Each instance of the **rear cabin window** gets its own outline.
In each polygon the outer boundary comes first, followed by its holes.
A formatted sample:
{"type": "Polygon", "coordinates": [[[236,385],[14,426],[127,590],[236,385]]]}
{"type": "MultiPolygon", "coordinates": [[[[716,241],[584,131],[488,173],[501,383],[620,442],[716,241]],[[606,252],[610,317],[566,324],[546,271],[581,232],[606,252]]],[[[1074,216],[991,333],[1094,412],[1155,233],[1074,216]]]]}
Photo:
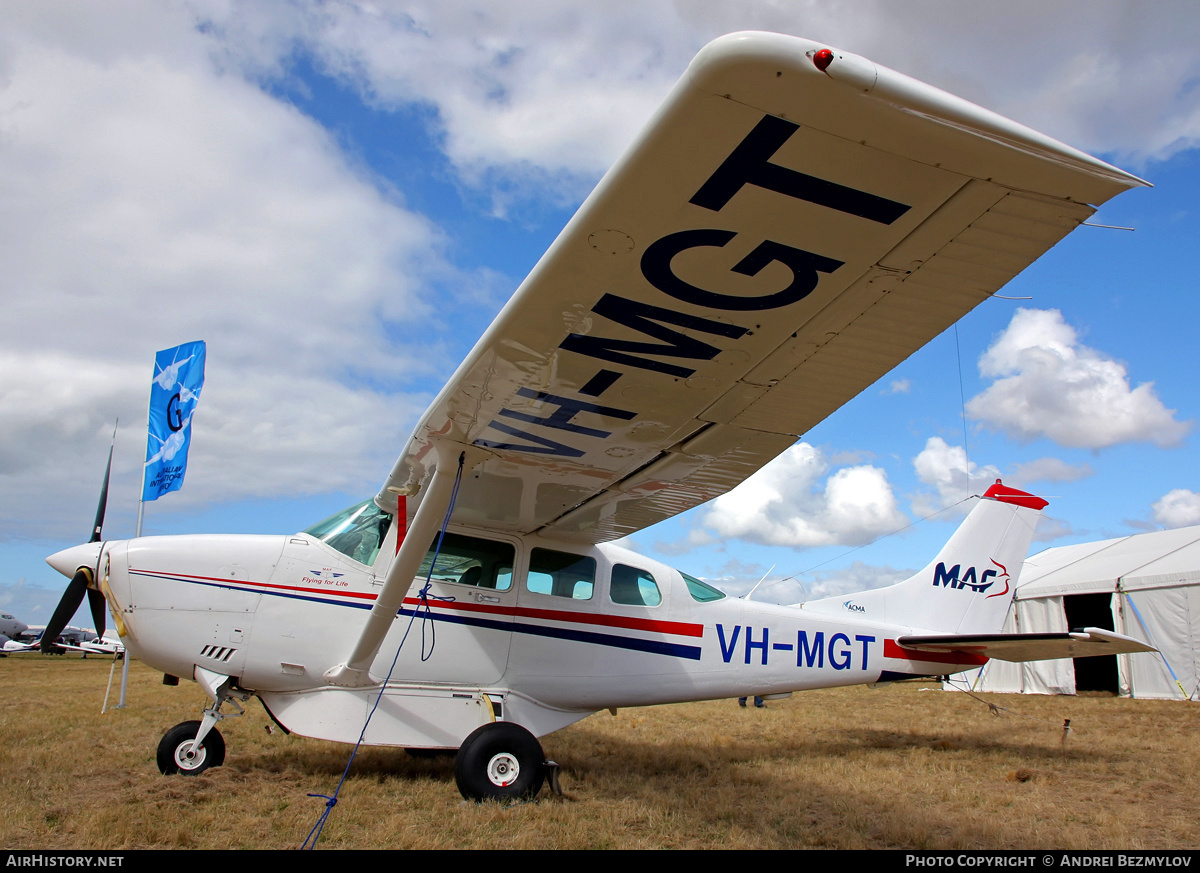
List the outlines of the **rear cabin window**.
{"type": "Polygon", "coordinates": [[[590,600],[594,589],[596,562],[593,558],[536,547],[531,553],[529,573],[527,579],[527,590],[534,593],[581,600],[590,600]]]}
{"type": "Polygon", "coordinates": [[[438,540],[435,536],[417,574],[417,578],[424,579],[428,577],[437,582],[459,584],[488,589],[503,591],[511,588],[515,551],[511,544],[446,532],[438,551],[438,540]]]}
{"type": "Polygon", "coordinates": [[[616,604],[657,607],[662,601],[661,593],[653,577],[648,571],[621,564],[616,564],[612,567],[610,590],[610,599],[616,604]]]}

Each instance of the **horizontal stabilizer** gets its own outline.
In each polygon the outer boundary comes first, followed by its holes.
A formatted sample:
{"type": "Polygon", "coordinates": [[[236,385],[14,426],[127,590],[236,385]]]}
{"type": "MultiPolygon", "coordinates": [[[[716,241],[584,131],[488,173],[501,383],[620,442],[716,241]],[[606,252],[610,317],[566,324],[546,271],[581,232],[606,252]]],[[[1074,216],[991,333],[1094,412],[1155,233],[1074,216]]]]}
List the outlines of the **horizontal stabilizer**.
{"type": "Polygon", "coordinates": [[[1019,662],[1158,651],[1154,647],[1130,637],[1099,628],[1086,628],[1066,633],[1050,633],[966,635],[903,636],[896,641],[902,647],[924,652],[962,652],[1010,662],[1019,662]]]}

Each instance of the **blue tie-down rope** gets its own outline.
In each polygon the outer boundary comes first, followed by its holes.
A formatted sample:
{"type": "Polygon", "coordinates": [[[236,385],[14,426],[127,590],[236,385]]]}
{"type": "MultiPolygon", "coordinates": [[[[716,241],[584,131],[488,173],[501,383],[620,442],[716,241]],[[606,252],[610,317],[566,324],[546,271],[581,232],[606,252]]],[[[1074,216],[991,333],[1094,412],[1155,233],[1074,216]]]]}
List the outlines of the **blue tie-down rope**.
{"type": "Polygon", "coordinates": [[[338,796],[364,739],[367,728],[380,703],[384,691],[398,661],[398,657],[411,630],[413,622],[418,614],[422,614],[422,649],[421,660],[426,662],[433,652],[436,637],[431,631],[429,652],[425,653],[425,623],[431,622],[428,597],[451,602],[456,598],[430,595],[431,579],[457,496],[461,480],[465,458],[465,452],[459,456],[457,473],[448,508],[440,530],[433,560],[424,585],[420,591],[420,603],[410,616],[408,625],[397,649],[391,665],[374,703],[369,713],[333,795],[311,793],[306,796],[324,798],[326,802],[322,813],[302,844],[301,849],[315,849],[326,821],[338,801],[338,796]]]}

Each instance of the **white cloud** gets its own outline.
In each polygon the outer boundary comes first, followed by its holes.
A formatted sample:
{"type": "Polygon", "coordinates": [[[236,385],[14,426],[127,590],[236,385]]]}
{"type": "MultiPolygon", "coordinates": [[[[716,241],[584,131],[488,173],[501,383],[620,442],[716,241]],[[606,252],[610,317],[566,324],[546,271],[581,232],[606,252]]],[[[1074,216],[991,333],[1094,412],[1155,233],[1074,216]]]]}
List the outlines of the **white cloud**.
{"type": "MultiPolygon", "coordinates": [[[[958,515],[965,515],[975,504],[965,498],[984,493],[999,478],[1007,485],[1024,488],[1031,482],[1069,482],[1092,475],[1094,471],[1086,464],[1074,466],[1055,458],[1041,458],[1014,466],[1011,475],[1003,476],[995,465],[978,466],[968,461],[963,447],[949,445],[938,436],[927,440],[926,446],[912,463],[921,482],[936,493],[919,493],[913,500],[913,512],[919,516],[928,516],[958,504],[958,515]]],[[[1046,542],[1075,533],[1066,522],[1044,515],[1037,528],[1034,540],[1046,542]]]]}
{"type": "Polygon", "coordinates": [[[1125,442],[1148,441],[1164,447],[1179,443],[1190,426],[1175,419],[1175,411],[1166,408],[1156,395],[1150,382],[1131,388],[1125,365],[1079,342],[1076,333],[1057,310],[1018,309],[1007,329],[1000,334],[979,361],[980,373],[997,381],[966,404],[970,417],[1022,441],[1045,437],[1067,447],[1098,449],[1125,442]]]}
{"type": "Polygon", "coordinates": [[[1042,543],[1050,542],[1067,536],[1080,537],[1087,533],[1076,530],[1065,520],[1043,514],[1038,523],[1032,541],[1042,543]]]}
{"type": "Polygon", "coordinates": [[[1154,519],[1165,528],[1170,529],[1200,524],[1200,494],[1190,490],[1179,488],[1170,491],[1152,505],[1154,519]]]}
{"type": "Polygon", "coordinates": [[[613,3],[591,9],[555,0],[531,0],[519,3],[408,2],[403,5],[338,2],[273,4],[205,3],[202,18],[216,26],[231,57],[259,72],[277,72],[283,54],[302,44],[326,71],[357,89],[369,104],[384,110],[415,104],[434,109],[440,144],[461,177],[473,186],[494,186],[494,195],[515,183],[528,196],[558,195],[569,201],[581,196],[611,164],[665,96],[706,37],[680,21],[672,6],[659,3],[613,3]],[[247,18],[241,13],[247,5],[255,11],[247,18]]]}
{"type": "Polygon", "coordinates": [[[744,597],[753,590],[752,601],[789,605],[889,586],[909,578],[916,570],[869,565],[857,560],[848,567],[831,571],[812,571],[786,577],[778,568],[764,576],[763,566],[731,560],[721,567],[720,575],[705,579],[734,597],[744,597]]]}
{"type": "Polygon", "coordinates": [[[803,578],[804,588],[802,600],[806,601],[832,597],[885,587],[905,580],[915,573],[915,569],[895,569],[890,567],[868,565],[856,560],[849,567],[833,571],[814,573],[812,579],[803,578]]]}
{"type": "Polygon", "coordinates": [[[31,626],[42,625],[48,623],[62,595],[61,589],[41,587],[29,584],[26,579],[20,578],[14,583],[0,583],[0,609],[13,614],[20,620],[31,626]]]}
{"type": "Polygon", "coordinates": [[[840,468],[822,483],[829,466],[821,450],[800,442],[730,492],[714,500],[701,525],[718,538],[735,538],[755,543],[803,548],[830,545],[861,545],[907,524],[907,519],[899,509],[883,469],[866,465],[840,468]]]}
{"type": "MultiPolygon", "coordinates": [[[[50,3],[19,6],[5,33],[5,65],[0,80],[0,158],[6,170],[0,193],[0,269],[6,318],[0,324],[0,413],[5,437],[0,453],[0,520],[6,537],[59,534],[60,506],[94,498],[114,417],[136,432],[144,418],[154,351],[201,338],[209,342],[208,381],[197,417],[199,427],[181,503],[376,488],[391,464],[428,390],[414,387],[413,377],[453,367],[430,326],[423,288],[453,275],[439,257],[440,233],[426,220],[405,210],[342,154],[326,130],[240,77],[223,73],[210,62],[207,40],[187,16],[155,6],[70,7],[70,14],[50,3]],[[402,326],[429,339],[424,348],[393,342],[402,326]]],[[[119,435],[114,470],[114,500],[135,494],[144,442],[119,435]]]]}
{"type": "Polygon", "coordinates": [[[680,4],[684,17],[708,22],[715,30],[764,28],[823,40],[955,93],[1087,151],[1118,154],[1141,165],[1151,158],[1161,159],[1200,141],[1200,96],[1192,86],[1200,71],[1200,58],[1193,48],[1200,39],[1200,19],[1191,0],[1170,0],[1149,4],[1128,0],[1021,0],[1002,4],[947,3],[942,0],[862,0],[832,4],[818,0],[746,5],[717,0],[680,4]]]}
{"type": "MultiPolygon", "coordinates": [[[[439,228],[405,208],[400,193],[344,153],[336,135],[265,90],[301,54],[356,88],[377,109],[418,106],[428,110],[459,184],[563,202],[579,195],[627,144],[703,42],[725,31],[755,26],[824,39],[970,97],[1086,148],[1159,156],[1196,139],[1198,103],[1195,19],[1182,4],[1054,2],[980,9],[925,3],[719,3],[617,2],[592,7],[554,2],[345,2],[202,0],[92,4],[14,0],[0,10],[0,271],[6,319],[0,323],[0,417],[6,438],[0,449],[0,520],[6,536],[32,534],[97,485],[112,418],[134,423],[143,416],[152,351],[199,337],[210,342],[209,380],[183,502],[375,488],[430,390],[418,377],[451,370],[450,332],[428,305],[436,285],[458,302],[496,281],[467,282],[443,261],[439,228]]],[[[779,483],[764,471],[759,504],[742,508],[767,523],[762,537],[787,543],[859,542],[903,522],[882,469],[863,465],[840,469],[824,483],[798,468],[787,474],[806,487],[770,494],[779,483]]],[[[142,447],[118,435],[116,488],[132,489],[142,447]]],[[[736,502],[713,509],[715,521],[737,531],[736,502]]],[[[1184,428],[1167,415],[1166,439],[1178,439],[1184,428]]]]}
{"type": "MultiPolygon", "coordinates": [[[[914,498],[913,511],[921,516],[932,514],[960,502],[973,495],[983,494],[1000,476],[1000,471],[993,465],[978,466],[973,462],[968,461],[965,449],[960,446],[951,446],[939,437],[932,437],[927,440],[925,447],[913,460],[914,469],[920,481],[926,486],[933,488],[936,494],[923,493],[914,498]]],[[[963,513],[971,507],[963,505],[963,513]]]]}
{"type": "Polygon", "coordinates": [[[737,561],[729,561],[721,569],[719,576],[704,579],[734,597],[744,597],[753,590],[752,601],[789,605],[864,591],[888,586],[909,578],[916,570],[874,566],[856,560],[848,567],[831,571],[805,572],[799,575],[787,576],[777,570],[764,576],[761,565],[747,565],[737,561]]]}
{"type": "Polygon", "coordinates": [[[1200,21],[1189,0],[1169,0],[1149,5],[1126,0],[1020,0],[1002,5],[982,6],[918,0],[901,4],[876,0],[831,4],[814,0],[763,2],[628,0],[591,6],[554,0],[370,3],[304,0],[278,3],[192,0],[198,17],[218,35],[222,57],[257,75],[277,75],[298,47],[312,54],[327,71],[350,83],[376,106],[420,105],[432,109],[445,151],[465,179],[499,193],[506,185],[547,187],[570,199],[611,164],[705,42],[729,31],[761,28],[825,41],[937,85],[1091,152],[1117,153],[1139,164],[1200,142],[1200,95],[1190,84],[1200,72],[1194,46],[1200,39],[1200,21]]]}
{"type": "Polygon", "coordinates": [[[1015,464],[1010,478],[1013,485],[1020,486],[1034,482],[1072,482],[1094,475],[1094,469],[1088,464],[1072,465],[1058,458],[1044,457],[1028,462],[1015,464]]]}

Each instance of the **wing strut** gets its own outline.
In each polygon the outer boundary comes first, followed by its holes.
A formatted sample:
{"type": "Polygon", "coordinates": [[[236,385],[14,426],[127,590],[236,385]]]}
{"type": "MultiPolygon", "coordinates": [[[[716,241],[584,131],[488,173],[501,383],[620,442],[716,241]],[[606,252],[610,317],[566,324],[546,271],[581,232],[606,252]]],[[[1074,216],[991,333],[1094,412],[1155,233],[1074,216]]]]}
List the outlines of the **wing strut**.
{"type": "Polygon", "coordinates": [[[327,671],[325,677],[329,684],[348,687],[378,685],[380,681],[371,677],[369,669],[409,590],[414,584],[417,571],[449,505],[460,454],[464,456],[464,474],[488,456],[484,451],[465,449],[456,443],[438,443],[436,468],[399,551],[388,569],[383,586],[359,638],[347,661],[327,671]]]}

